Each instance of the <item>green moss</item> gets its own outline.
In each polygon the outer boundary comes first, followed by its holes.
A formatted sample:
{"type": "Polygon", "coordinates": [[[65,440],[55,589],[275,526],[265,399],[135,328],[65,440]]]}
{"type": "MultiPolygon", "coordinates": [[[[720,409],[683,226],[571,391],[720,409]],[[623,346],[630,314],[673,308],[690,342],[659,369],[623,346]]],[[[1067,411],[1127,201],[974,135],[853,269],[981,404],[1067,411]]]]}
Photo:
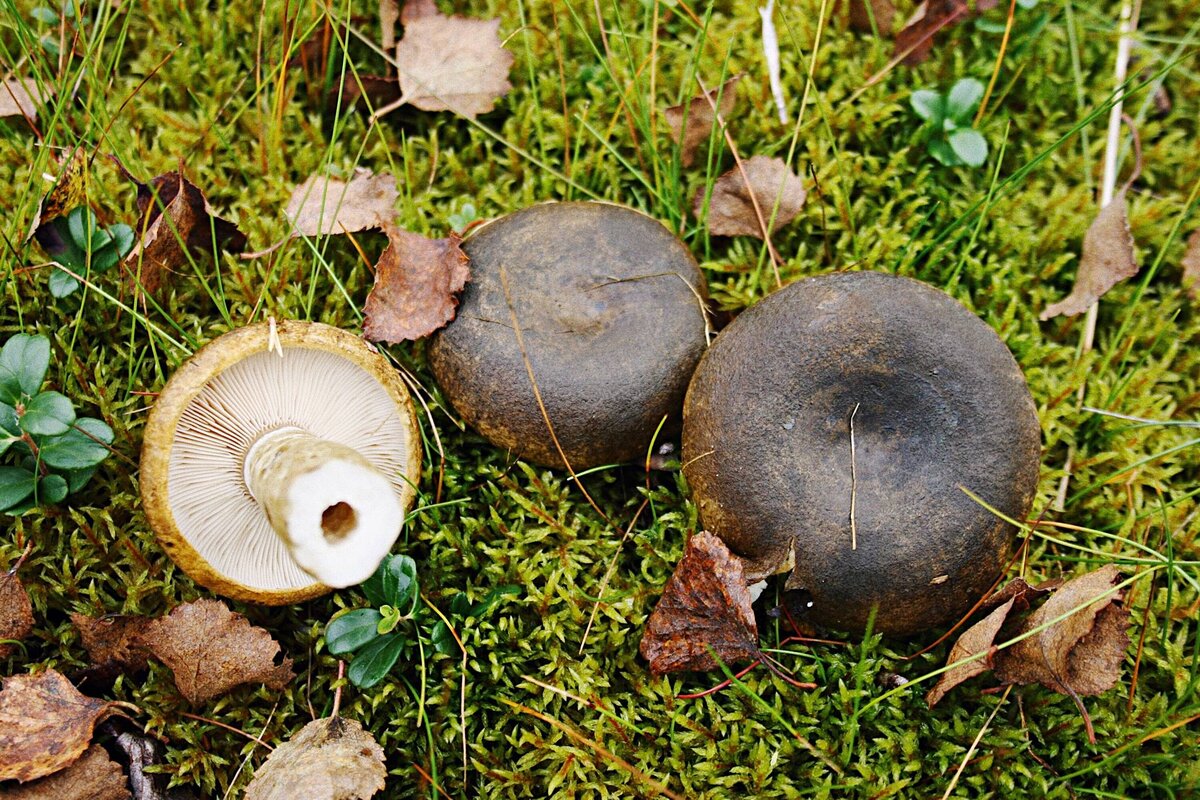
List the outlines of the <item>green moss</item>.
{"type": "MultiPolygon", "coordinates": [[[[3,65],[55,85],[60,111],[38,120],[42,142],[21,127],[3,128],[0,340],[18,331],[47,333],[55,343],[54,387],[117,430],[117,452],[70,506],[11,520],[0,540],[0,568],[35,543],[24,570],[39,628],[0,671],[80,667],[85,657],[68,613],[159,613],[204,594],[162,554],[138,505],[136,460],[149,397],[192,349],[229,328],[269,316],[315,319],[358,330],[371,270],[351,241],[292,242],[266,257],[201,259],[179,276],[161,308],[139,308],[113,272],[85,296],[50,299],[40,251],[24,242],[56,148],[79,144],[116,156],[141,179],[182,165],[258,250],[288,234],[282,211],[292,186],[324,166],[392,171],[401,185],[400,224],[415,231],[445,233],[448,216],[470,201],[484,218],[545,199],[598,197],[637,206],[677,229],[705,266],[716,303],[735,312],[769,293],[775,279],[758,242],[710,238],[688,212],[692,195],[733,164],[725,145],[683,171],[655,110],[744,71],[733,132],[740,153],[789,155],[794,130],[776,122],[762,63],[755,1],[694,4],[700,28],[674,3],[602,3],[609,59],[592,4],[495,0],[456,8],[473,16],[499,15],[516,57],[512,92],[477,123],[404,109],[372,127],[363,112],[324,113],[324,70],[281,67],[307,31],[324,29],[317,3],[259,4],[144,1],[119,12],[105,2],[65,73],[38,47],[27,0],[6,9],[0,30],[3,65]]],[[[1130,602],[1142,651],[1135,684],[1132,649],[1117,689],[1086,701],[1100,741],[1089,746],[1073,701],[1036,687],[1017,689],[1003,703],[957,783],[955,797],[1187,796],[1197,792],[1200,722],[1160,731],[1200,712],[1200,643],[1196,629],[1198,447],[1195,427],[1139,426],[1079,410],[1075,392],[1087,380],[1087,404],[1154,419],[1195,420],[1200,409],[1200,321],[1178,286],[1181,237],[1197,220],[1186,204],[1197,171],[1197,76],[1183,63],[1166,77],[1175,108],[1164,118],[1149,116],[1145,89],[1128,97],[1145,148],[1145,169],[1131,197],[1131,220],[1143,265],[1163,259],[1156,273],[1116,288],[1101,304],[1096,351],[1078,356],[1082,320],[1037,321],[1037,312],[1069,290],[1099,180],[1105,114],[1061,140],[1111,95],[1114,11],[1105,4],[1043,5],[1051,20],[1036,42],[1015,41],[981,129],[1002,160],[978,171],[940,168],[925,153],[907,97],[913,89],[990,76],[999,40],[964,23],[945,36],[924,66],[898,69],[855,96],[888,61],[891,46],[847,32],[839,19],[826,28],[793,163],[815,177],[802,217],[776,234],[783,280],[849,267],[896,271],[947,288],[999,331],[1024,368],[1041,413],[1046,446],[1036,514],[1104,533],[1041,528],[1028,545],[1027,574],[1042,579],[1104,561],[1159,557],[1182,562],[1134,585],[1130,602]],[[1070,445],[1079,448],[1067,510],[1049,511],[1070,445]],[[1079,80],[1072,69],[1070,19],[1077,25],[1079,80]]],[[[424,384],[445,455],[439,458],[429,426],[424,498],[405,535],[430,602],[443,605],[460,589],[476,600],[503,584],[523,591],[459,630],[468,651],[464,702],[458,658],[433,655],[366,693],[344,689],[342,711],[366,724],[388,753],[388,798],[435,797],[416,764],[453,797],[625,797],[650,794],[641,778],[503,700],[518,702],[564,722],[654,779],[689,797],[940,797],[999,698],[967,684],[929,711],[916,684],[882,699],[881,673],[920,677],[945,661],[946,645],[906,661],[930,641],[791,646],[778,658],[821,689],[802,692],[765,673],[701,701],[673,698],[715,683],[717,675],[651,678],[635,650],[645,620],[697,520],[679,477],[614,467],[583,478],[610,526],[565,476],[520,464],[460,426],[430,381],[420,344],[390,350],[424,384]],[[617,564],[581,653],[585,628],[611,558],[617,564]],[[583,705],[523,680],[526,674],[587,700],[583,705]],[[645,498],[651,501],[622,545],[622,533],[645,498]]],[[[265,752],[243,736],[181,715],[195,712],[274,742],[332,708],[336,660],[324,652],[320,632],[333,611],[362,601],[353,590],[284,609],[237,606],[278,638],[301,674],[283,693],[250,687],[190,709],[159,665],[144,679],[118,681],[112,696],[138,704],[147,728],[166,739],[174,779],[212,796],[236,796],[265,752]]],[[[1186,1],[1164,0],[1142,7],[1147,63],[1156,67],[1197,48],[1186,1]]],[[[790,109],[799,108],[820,2],[807,0],[777,10],[790,109]]],[[[88,171],[88,195],[103,223],[134,218],[134,190],[99,156],[88,171]]],[[[375,3],[355,0],[332,13],[373,37],[375,3]]],[[[350,60],[362,74],[381,71],[383,62],[352,40],[350,60]]],[[[383,248],[380,235],[356,237],[369,260],[383,248]]],[[[764,642],[772,647],[784,633],[765,619],[764,642]]],[[[331,75],[345,63],[335,47],[331,75]]]]}

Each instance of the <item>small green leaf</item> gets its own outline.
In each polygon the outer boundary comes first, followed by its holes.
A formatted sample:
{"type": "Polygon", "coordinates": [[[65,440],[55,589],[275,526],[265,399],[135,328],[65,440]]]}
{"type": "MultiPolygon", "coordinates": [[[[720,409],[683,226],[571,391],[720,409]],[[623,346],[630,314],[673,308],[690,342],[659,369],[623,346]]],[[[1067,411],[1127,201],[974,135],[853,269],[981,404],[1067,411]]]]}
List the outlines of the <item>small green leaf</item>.
{"type": "Polygon", "coordinates": [[[70,400],[59,392],[47,391],[38,394],[32,398],[26,406],[24,415],[20,419],[21,426],[27,433],[44,436],[56,436],[67,432],[75,419],[75,412],[70,400]]]}
{"type": "Polygon", "coordinates": [[[327,625],[325,635],[328,651],[334,655],[341,655],[358,649],[379,636],[376,629],[381,616],[376,609],[359,609],[335,618],[327,625]]]}
{"type": "Polygon", "coordinates": [[[402,608],[411,604],[418,591],[418,586],[415,561],[407,555],[394,555],[385,560],[386,566],[382,577],[383,583],[382,587],[385,603],[396,608],[402,608]]]}
{"type": "Polygon", "coordinates": [[[0,466],[0,511],[5,511],[12,508],[34,492],[36,481],[34,473],[21,467],[0,466]]]}
{"type": "Polygon", "coordinates": [[[383,679],[395,664],[408,641],[400,633],[392,633],[377,638],[356,653],[347,671],[348,677],[354,685],[364,689],[373,687],[383,679]]]}
{"type": "Polygon", "coordinates": [[[112,237],[119,258],[123,258],[131,252],[134,246],[135,237],[133,229],[129,226],[121,223],[109,226],[108,231],[112,237]]]}
{"type": "Polygon", "coordinates": [[[972,78],[964,78],[956,82],[949,92],[947,100],[947,115],[961,122],[967,122],[984,95],[984,85],[979,81],[972,78]]]}
{"type": "Polygon", "coordinates": [[[372,575],[360,585],[370,605],[378,607],[387,603],[387,599],[383,592],[383,575],[387,568],[389,561],[389,557],[385,557],[372,575]]]}
{"type": "Polygon", "coordinates": [[[63,470],[63,475],[67,480],[69,493],[74,493],[80,490],[91,478],[95,474],[96,470],[93,466],[92,468],[73,470],[63,470]]]}
{"type": "Polygon", "coordinates": [[[49,366],[50,354],[50,343],[47,337],[22,334],[17,334],[9,339],[0,351],[0,401],[15,406],[22,394],[31,396],[36,394],[42,385],[49,366]]]}
{"type": "Polygon", "coordinates": [[[430,637],[434,650],[438,653],[447,655],[454,653],[457,649],[457,644],[449,628],[444,621],[439,620],[431,630],[430,637]]]}
{"type": "Polygon", "coordinates": [[[5,432],[19,438],[21,434],[19,420],[14,407],[6,403],[0,403],[0,431],[5,432]]]}
{"type": "Polygon", "coordinates": [[[455,594],[451,599],[448,605],[450,615],[461,618],[466,616],[471,613],[472,605],[467,594],[460,591],[455,594]]]}
{"type": "Polygon", "coordinates": [[[974,167],[978,167],[986,161],[988,151],[986,139],[976,130],[968,128],[962,128],[949,135],[948,142],[954,153],[962,163],[974,167]]]}
{"type": "Polygon", "coordinates": [[[52,9],[45,7],[36,7],[30,12],[33,19],[47,25],[57,25],[59,21],[58,15],[52,9]]]}
{"type": "Polygon", "coordinates": [[[1024,10],[1031,10],[1037,7],[1039,3],[1039,0],[1016,0],[1017,5],[1024,10]]]}
{"type": "Polygon", "coordinates": [[[914,91],[909,99],[913,109],[921,118],[938,125],[945,116],[946,103],[944,97],[937,91],[925,89],[914,91]]]}
{"type": "Polygon", "coordinates": [[[79,418],[74,427],[63,434],[45,442],[40,448],[40,456],[43,462],[53,468],[67,470],[82,470],[91,468],[105,460],[111,451],[104,445],[112,443],[114,436],[110,427],[102,421],[91,418],[79,418]]]}
{"type": "Polygon", "coordinates": [[[76,291],[80,285],[79,281],[62,269],[56,269],[50,273],[48,284],[51,295],[56,298],[62,298],[68,296],[76,291]]]}
{"type": "Polygon", "coordinates": [[[70,211],[67,217],[68,231],[72,241],[80,250],[87,251],[96,227],[95,217],[90,208],[86,206],[78,206],[70,211]]]}
{"type": "Polygon", "coordinates": [[[521,587],[514,585],[502,585],[491,590],[485,598],[477,604],[470,612],[471,616],[477,618],[481,617],[490,611],[495,606],[508,597],[521,594],[522,590],[521,587]]]}
{"type": "Polygon", "coordinates": [[[92,270],[98,272],[103,272],[109,270],[119,262],[120,258],[117,251],[111,242],[101,249],[93,251],[92,262],[92,270]]]}
{"type": "Polygon", "coordinates": [[[940,163],[947,166],[955,166],[961,163],[953,150],[945,139],[932,139],[928,144],[928,152],[940,163]]]}
{"type": "Polygon", "coordinates": [[[68,494],[68,483],[61,475],[51,474],[43,477],[38,481],[37,494],[37,501],[42,504],[56,504],[62,502],[68,494]]]}
{"type": "Polygon", "coordinates": [[[377,633],[383,635],[392,633],[402,620],[403,616],[399,610],[389,605],[385,604],[379,608],[381,618],[377,625],[377,633]]]}

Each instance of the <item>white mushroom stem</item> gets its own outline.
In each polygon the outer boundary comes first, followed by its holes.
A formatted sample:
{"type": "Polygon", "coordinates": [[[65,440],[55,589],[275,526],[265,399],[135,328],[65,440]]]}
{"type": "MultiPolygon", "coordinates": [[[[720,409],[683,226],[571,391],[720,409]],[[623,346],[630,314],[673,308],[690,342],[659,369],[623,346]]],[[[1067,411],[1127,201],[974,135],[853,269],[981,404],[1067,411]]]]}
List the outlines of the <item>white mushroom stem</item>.
{"type": "Polygon", "coordinates": [[[264,511],[273,529],[286,545],[295,561],[318,581],[330,587],[344,587],[365,581],[376,569],[397,537],[403,522],[403,509],[390,481],[353,448],[312,436],[304,430],[289,427],[270,431],[254,443],[245,456],[244,475],[247,488],[264,511]]]}

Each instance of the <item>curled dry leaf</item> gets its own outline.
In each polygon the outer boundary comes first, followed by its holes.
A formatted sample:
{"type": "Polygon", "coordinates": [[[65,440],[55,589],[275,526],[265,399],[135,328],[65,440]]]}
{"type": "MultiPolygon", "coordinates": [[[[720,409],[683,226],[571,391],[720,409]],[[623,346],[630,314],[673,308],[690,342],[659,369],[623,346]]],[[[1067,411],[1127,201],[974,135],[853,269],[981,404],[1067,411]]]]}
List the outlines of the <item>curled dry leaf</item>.
{"type": "MultiPolygon", "coordinates": [[[[756,156],[719,177],[714,184],[708,207],[707,225],[713,235],[730,236],[746,235],[764,239],[763,227],[755,208],[755,201],[765,223],[769,224],[771,231],[789,223],[799,214],[806,197],[803,181],[780,158],[756,156]]],[[[701,218],[704,211],[705,192],[702,186],[694,197],[693,208],[697,218],[701,218]]]]}
{"type": "Polygon", "coordinates": [[[670,130],[671,137],[680,147],[682,165],[686,167],[694,163],[697,149],[714,134],[721,135],[712,106],[716,105],[723,119],[728,119],[736,104],[736,88],[742,76],[737,74],[718,87],[707,91],[712,103],[702,94],[685,103],[667,108],[663,113],[670,130]]]}
{"type": "Polygon", "coordinates": [[[1064,581],[1060,579],[1055,579],[1041,583],[1036,586],[1030,584],[1020,576],[1011,580],[1003,587],[986,598],[980,605],[980,611],[990,611],[1004,604],[1010,600],[1014,601],[1012,612],[1018,614],[1028,610],[1036,599],[1054,592],[1064,581]]]}
{"type": "Polygon", "coordinates": [[[146,617],[131,615],[96,618],[81,614],[73,613],[71,619],[91,660],[91,665],[84,673],[84,677],[103,683],[111,682],[120,674],[134,675],[146,669],[148,653],[138,640],[138,634],[148,621],[146,617]]]}
{"type": "Polygon", "coordinates": [[[1134,257],[1134,242],[1130,230],[1127,215],[1125,192],[1122,188],[1098,214],[1085,234],[1074,288],[1065,299],[1046,308],[1039,317],[1044,321],[1059,315],[1075,316],[1085,311],[1117,283],[1137,274],[1139,268],[1134,257]]]}
{"type": "Polygon", "coordinates": [[[394,176],[386,174],[377,175],[360,167],[348,183],[328,176],[312,175],[294,189],[284,213],[293,227],[292,236],[315,236],[351,233],[372,228],[385,228],[391,224],[395,216],[395,204],[399,196],[394,176]]]}
{"type": "Polygon", "coordinates": [[[38,674],[14,676],[5,679],[0,694],[0,781],[14,779],[25,782],[58,772],[77,760],[89,745],[95,724],[116,710],[114,704],[83,695],[61,674],[52,669],[38,674]]]}
{"type": "Polygon", "coordinates": [[[890,0],[847,0],[847,14],[850,27],[857,31],[867,33],[877,32],[883,36],[889,36],[892,32],[895,16],[895,7],[890,0]]]}
{"type": "Polygon", "coordinates": [[[39,107],[44,105],[51,95],[43,95],[33,80],[13,78],[0,83],[0,118],[22,117],[32,123],[36,118],[39,107]]]}
{"type": "Polygon", "coordinates": [[[34,237],[43,249],[52,256],[62,252],[66,245],[61,239],[59,234],[50,223],[86,201],[83,177],[87,166],[86,153],[82,147],[78,147],[68,153],[61,154],[58,160],[58,172],[48,191],[41,200],[26,240],[34,237]]]}
{"type": "MultiPolygon", "coordinates": [[[[908,52],[903,61],[907,65],[912,66],[922,63],[928,58],[934,44],[935,35],[965,18],[969,12],[969,8],[965,0],[924,0],[917,7],[895,39],[894,58],[908,52]]],[[[983,11],[982,3],[977,2],[976,7],[977,11],[983,11]]]]}
{"type": "Polygon", "coordinates": [[[460,247],[461,239],[455,233],[444,239],[431,239],[389,225],[386,230],[390,241],[376,265],[375,283],[366,300],[364,311],[364,336],[371,341],[394,343],[424,337],[454,319],[458,302],[457,296],[470,278],[469,259],[460,247]]]}
{"type": "Polygon", "coordinates": [[[1186,251],[1181,262],[1183,270],[1183,285],[1189,296],[1194,301],[1200,301],[1200,229],[1192,233],[1188,239],[1186,251]]]}
{"type": "Polygon", "coordinates": [[[224,694],[240,684],[262,683],[279,690],[294,678],[291,659],[285,658],[279,665],[274,662],[281,648],[266,630],[253,626],[243,617],[230,611],[222,601],[203,599],[176,607],[168,616],[147,622],[138,638],[140,643],[173,671],[177,688],[189,702],[198,703],[224,694]]]}
{"type": "Polygon", "coordinates": [[[491,111],[497,100],[511,89],[508,74],[514,60],[513,54],[504,48],[499,33],[500,19],[482,20],[440,14],[410,13],[407,3],[404,12],[404,35],[396,48],[396,60],[403,101],[425,111],[449,110],[469,118],[491,111]]]}
{"type": "Polygon", "coordinates": [[[24,638],[32,630],[33,624],[32,606],[27,593],[19,578],[13,573],[0,571],[0,659],[6,658],[16,650],[15,642],[24,638]]]}
{"type": "Polygon", "coordinates": [[[1129,644],[1126,631],[1129,621],[1129,612],[1121,603],[1123,592],[1112,590],[1121,577],[1118,568],[1109,565],[1064,583],[1044,604],[1024,620],[1017,634],[1032,631],[1079,607],[1067,617],[1024,639],[997,655],[995,669],[997,676],[1006,683],[1040,683],[1050,689],[1073,696],[1099,694],[1113,687],[1119,678],[1119,670],[1129,644]]]}
{"type": "Polygon", "coordinates": [[[302,797],[306,800],[365,800],[384,788],[386,776],[383,751],[372,736],[356,721],[333,717],[313,721],[304,727],[295,737],[277,747],[257,771],[245,794],[245,800],[291,800],[302,797]]]}
{"type": "Polygon", "coordinates": [[[1012,596],[982,620],[966,630],[955,643],[947,660],[948,665],[957,665],[941,675],[939,681],[926,695],[926,701],[931,707],[937,704],[949,690],[961,683],[992,668],[992,655],[995,650],[994,640],[1014,605],[1016,598],[1012,596]],[[985,652],[984,656],[968,661],[966,660],[985,652]]]}
{"type": "Polygon", "coordinates": [[[137,231],[142,232],[142,238],[125,259],[127,274],[147,292],[156,293],[166,286],[171,276],[185,266],[191,258],[216,248],[236,252],[244,248],[247,240],[235,224],[217,216],[200,189],[184,177],[179,170],[156,176],[147,184],[137,183],[137,204],[140,214],[137,231]]]}
{"type": "Polygon", "coordinates": [[[757,629],[742,564],[718,537],[708,532],[700,532],[690,539],[683,557],[665,586],[663,593],[649,620],[640,645],[640,654],[648,660],[653,674],[689,670],[709,670],[718,666],[711,653],[727,664],[758,658],[757,629]]]}
{"type": "Polygon", "coordinates": [[[128,800],[131,796],[124,773],[119,765],[111,760],[102,746],[92,744],[79,760],[58,772],[23,785],[7,787],[0,786],[0,800],[128,800]]]}

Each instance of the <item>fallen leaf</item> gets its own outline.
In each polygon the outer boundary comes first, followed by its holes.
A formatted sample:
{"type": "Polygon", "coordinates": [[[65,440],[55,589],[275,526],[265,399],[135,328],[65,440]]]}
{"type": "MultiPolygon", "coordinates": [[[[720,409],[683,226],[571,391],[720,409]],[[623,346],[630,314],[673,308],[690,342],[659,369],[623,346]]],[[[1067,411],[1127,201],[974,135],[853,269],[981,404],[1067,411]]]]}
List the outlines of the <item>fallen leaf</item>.
{"type": "Polygon", "coordinates": [[[454,319],[458,302],[457,296],[470,278],[469,259],[460,247],[461,238],[455,234],[443,239],[432,239],[388,225],[389,246],[382,253],[376,266],[375,283],[366,300],[364,311],[364,335],[368,340],[392,343],[424,337],[454,319]]]}
{"type": "Polygon", "coordinates": [[[128,800],[131,796],[127,786],[126,776],[119,765],[110,760],[104,748],[98,745],[91,745],[79,760],[62,770],[24,785],[8,788],[0,787],[0,800],[128,800]]]}
{"type": "MultiPolygon", "coordinates": [[[[969,12],[968,4],[962,0],[924,0],[917,7],[903,28],[896,36],[893,54],[897,58],[903,53],[907,53],[902,62],[911,66],[921,63],[927,59],[933,47],[935,35],[942,30],[951,26],[965,18],[969,12]]],[[[983,10],[977,2],[977,10],[983,10]]]]}
{"type": "Polygon", "coordinates": [[[146,669],[148,653],[138,640],[138,634],[148,621],[146,617],[131,615],[96,618],[74,612],[69,617],[80,634],[82,643],[90,658],[91,666],[83,672],[85,678],[107,683],[112,681],[120,674],[134,675],[146,669]]]}
{"type": "Polygon", "coordinates": [[[366,169],[358,168],[349,183],[328,176],[312,175],[294,189],[284,213],[291,224],[293,237],[331,235],[357,232],[371,228],[383,228],[391,225],[395,217],[395,204],[399,196],[394,176],[386,174],[376,175],[366,169]]]}
{"type": "Polygon", "coordinates": [[[6,658],[16,650],[15,642],[21,640],[32,630],[33,624],[32,606],[27,593],[21,581],[14,573],[0,572],[0,659],[6,658]]]}
{"type": "Polygon", "coordinates": [[[492,109],[497,101],[512,88],[507,76],[514,60],[513,54],[504,48],[499,33],[500,19],[484,20],[438,14],[424,14],[406,17],[403,37],[396,47],[396,62],[404,101],[424,111],[449,110],[471,119],[492,109]]]}
{"type": "Polygon", "coordinates": [[[253,626],[243,617],[230,611],[222,601],[203,599],[177,606],[168,616],[147,622],[138,638],[141,644],[173,671],[177,688],[190,703],[198,703],[224,694],[240,684],[261,683],[279,690],[294,678],[291,659],[286,658],[278,665],[274,661],[281,648],[266,630],[253,626]]]}
{"type": "Polygon", "coordinates": [[[384,753],[373,737],[356,721],[333,717],[316,720],[308,724],[293,738],[277,747],[257,771],[244,796],[244,800],[291,800],[302,797],[306,800],[365,800],[384,788],[387,771],[384,765],[384,753]]]}
{"type": "Polygon", "coordinates": [[[1044,582],[1035,586],[1030,584],[1020,576],[1011,580],[1003,587],[986,598],[980,605],[979,611],[990,611],[1011,600],[1015,601],[1011,612],[1017,614],[1028,610],[1034,600],[1044,595],[1048,595],[1062,585],[1063,581],[1059,579],[1044,582]]]}
{"type": "Polygon", "coordinates": [[[407,26],[413,21],[422,17],[435,16],[440,16],[441,14],[437,7],[435,0],[406,0],[403,5],[400,18],[401,24],[407,26]]]}
{"type": "Polygon", "coordinates": [[[45,104],[51,95],[42,95],[34,80],[13,78],[0,83],[0,118],[22,117],[32,123],[36,118],[39,107],[45,104]]]}
{"type": "Polygon", "coordinates": [[[995,668],[997,676],[1005,683],[1039,683],[1055,691],[1073,696],[1100,694],[1116,684],[1129,641],[1126,631],[1130,613],[1121,603],[1123,592],[1110,592],[1121,576],[1117,567],[1109,565],[1066,582],[1039,608],[1025,619],[1016,635],[1032,631],[1082,605],[1086,606],[997,654],[995,668]]]}
{"type": "Polygon", "coordinates": [[[59,168],[49,190],[42,198],[26,239],[36,239],[41,247],[53,257],[65,249],[66,243],[61,240],[61,234],[50,223],[86,202],[83,179],[87,164],[86,152],[81,146],[63,154],[57,159],[59,168]]]}
{"type": "Polygon", "coordinates": [[[326,111],[332,115],[338,111],[339,105],[343,108],[349,107],[360,98],[366,98],[372,110],[379,109],[397,102],[401,98],[400,88],[395,78],[374,75],[354,74],[343,75],[341,86],[330,88],[326,96],[326,111]]]}
{"type": "MultiPolygon", "coordinates": [[[[771,231],[792,221],[799,213],[805,201],[806,195],[802,179],[793,173],[782,159],[756,155],[719,177],[714,184],[708,207],[707,225],[711,234],[723,236],[750,236],[763,239],[763,229],[755,209],[755,199],[764,222],[770,223],[775,210],[771,231]],[[777,196],[779,203],[775,211],[777,196]]],[[[705,191],[702,186],[694,196],[693,207],[696,217],[700,219],[704,209],[705,191]]]]}
{"type": "Polygon", "coordinates": [[[379,13],[381,29],[381,47],[384,52],[390,52],[396,44],[395,33],[396,24],[400,17],[399,0],[379,0],[379,13]]]}
{"type": "Polygon", "coordinates": [[[986,617],[969,628],[958,638],[947,659],[947,665],[953,665],[982,653],[988,654],[969,662],[958,664],[942,674],[938,682],[926,695],[926,701],[931,707],[937,704],[949,690],[963,682],[992,668],[992,657],[995,637],[1005,622],[1016,601],[1016,597],[1012,597],[996,608],[986,617]]]}
{"type": "Polygon", "coordinates": [[[1181,261],[1181,265],[1183,269],[1183,285],[1192,301],[1200,301],[1200,230],[1196,230],[1189,236],[1185,253],[1181,261]]]}
{"type": "Polygon", "coordinates": [[[25,782],[58,772],[77,760],[89,745],[95,724],[116,710],[113,704],[83,695],[61,674],[52,669],[35,675],[19,675],[5,679],[0,694],[0,781],[14,779],[25,782]]]}
{"type": "MultiPolygon", "coordinates": [[[[712,105],[702,93],[685,103],[667,108],[663,112],[671,133],[671,138],[680,145],[681,163],[686,167],[693,165],[698,147],[709,139],[715,129],[717,137],[721,136],[712,105]]],[[[742,76],[737,74],[726,81],[722,86],[708,90],[707,95],[718,108],[722,118],[728,120],[736,105],[736,88],[742,76]]]]}
{"type": "Polygon", "coordinates": [[[214,247],[234,252],[240,251],[246,245],[246,237],[235,224],[217,216],[200,189],[184,177],[179,170],[156,176],[147,184],[138,183],[137,204],[141,216],[136,230],[143,233],[141,240],[125,259],[126,271],[146,292],[155,293],[167,285],[168,280],[197,254],[214,251],[214,247]]]}
{"type": "Polygon", "coordinates": [[[1117,283],[1137,274],[1139,269],[1134,256],[1134,244],[1127,217],[1125,192],[1122,188],[1098,214],[1085,234],[1074,288],[1065,299],[1046,308],[1039,317],[1043,321],[1061,315],[1074,316],[1084,312],[1117,283]]]}
{"type": "Polygon", "coordinates": [[[892,32],[895,16],[895,7],[890,0],[847,0],[847,14],[850,27],[858,32],[871,33],[877,32],[883,36],[889,36],[892,32]]]}
{"type": "Polygon", "coordinates": [[[650,617],[640,645],[640,653],[649,663],[653,674],[687,670],[709,670],[718,666],[712,652],[726,665],[758,658],[757,628],[742,564],[718,537],[708,532],[700,532],[690,539],[683,557],[665,586],[661,598],[650,617]]]}

